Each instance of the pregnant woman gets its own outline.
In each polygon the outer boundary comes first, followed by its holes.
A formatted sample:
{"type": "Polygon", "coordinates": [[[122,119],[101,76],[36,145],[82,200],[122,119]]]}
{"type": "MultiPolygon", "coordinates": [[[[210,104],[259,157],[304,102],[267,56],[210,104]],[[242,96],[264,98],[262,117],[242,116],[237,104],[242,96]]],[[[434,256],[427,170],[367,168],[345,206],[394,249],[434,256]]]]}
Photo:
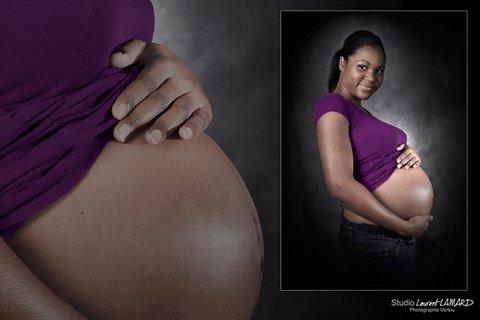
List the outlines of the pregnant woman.
{"type": "Polygon", "coordinates": [[[144,45],[152,39],[154,22],[152,5],[148,0],[102,1],[68,0],[43,2],[7,0],[0,3],[0,142],[0,271],[0,319],[250,319],[257,302],[262,272],[262,236],[254,203],[238,172],[218,146],[202,132],[209,121],[209,104],[196,78],[168,49],[156,44],[144,45]],[[179,138],[164,139],[170,132],[178,132],[179,138]]]}
{"type": "Polygon", "coordinates": [[[325,182],[329,192],[343,207],[340,229],[340,239],[347,269],[351,273],[345,276],[352,281],[351,286],[358,289],[394,289],[415,287],[415,239],[422,235],[432,218],[430,212],[433,202],[433,188],[427,175],[420,167],[421,160],[414,149],[407,144],[407,136],[402,130],[380,120],[362,106],[362,101],[371,97],[382,84],[385,70],[386,56],[381,38],[369,31],[359,30],[346,37],[343,47],[333,56],[329,84],[329,93],[320,98],[315,107],[315,118],[318,144],[325,182]]]}

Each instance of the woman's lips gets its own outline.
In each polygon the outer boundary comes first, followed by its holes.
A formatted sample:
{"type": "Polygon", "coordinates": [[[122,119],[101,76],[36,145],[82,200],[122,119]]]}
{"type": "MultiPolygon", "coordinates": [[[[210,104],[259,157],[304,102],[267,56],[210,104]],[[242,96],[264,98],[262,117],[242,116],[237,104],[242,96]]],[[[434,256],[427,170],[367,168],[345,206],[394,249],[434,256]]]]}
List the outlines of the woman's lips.
{"type": "Polygon", "coordinates": [[[375,86],[361,84],[360,82],[359,86],[364,87],[362,88],[366,89],[370,91],[373,91],[375,88],[375,86]]]}

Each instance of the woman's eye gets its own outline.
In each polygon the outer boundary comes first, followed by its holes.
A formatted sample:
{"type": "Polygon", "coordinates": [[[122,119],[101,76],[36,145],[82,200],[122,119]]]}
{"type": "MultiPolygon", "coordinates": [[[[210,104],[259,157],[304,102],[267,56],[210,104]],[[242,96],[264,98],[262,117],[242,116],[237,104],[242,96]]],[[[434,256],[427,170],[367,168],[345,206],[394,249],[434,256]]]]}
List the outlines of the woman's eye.
{"type": "Polygon", "coordinates": [[[368,69],[367,66],[363,65],[358,65],[358,68],[362,70],[367,70],[368,69]]]}
{"type": "Polygon", "coordinates": [[[379,69],[378,71],[377,69],[377,74],[384,74],[385,70],[383,69],[379,69]]]}

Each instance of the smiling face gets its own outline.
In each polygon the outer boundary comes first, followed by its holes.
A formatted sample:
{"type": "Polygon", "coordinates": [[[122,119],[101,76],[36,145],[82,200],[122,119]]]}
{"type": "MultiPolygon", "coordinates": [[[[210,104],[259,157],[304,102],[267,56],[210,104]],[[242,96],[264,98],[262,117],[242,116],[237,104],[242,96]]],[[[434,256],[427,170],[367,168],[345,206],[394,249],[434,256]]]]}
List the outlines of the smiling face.
{"type": "Polygon", "coordinates": [[[358,49],[346,59],[342,56],[339,61],[339,66],[340,74],[337,86],[335,92],[339,93],[345,98],[359,105],[360,105],[362,100],[366,100],[380,87],[383,82],[385,67],[385,57],[381,49],[370,46],[366,46],[358,49]]]}

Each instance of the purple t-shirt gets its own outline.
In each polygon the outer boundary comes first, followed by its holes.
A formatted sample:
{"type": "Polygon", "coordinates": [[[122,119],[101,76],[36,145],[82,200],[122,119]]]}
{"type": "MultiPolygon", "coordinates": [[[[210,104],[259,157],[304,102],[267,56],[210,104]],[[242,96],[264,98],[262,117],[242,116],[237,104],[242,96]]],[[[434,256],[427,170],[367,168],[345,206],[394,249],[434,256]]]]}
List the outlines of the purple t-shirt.
{"type": "Polygon", "coordinates": [[[344,116],[349,122],[349,134],[353,151],[354,163],[354,178],[371,191],[387,180],[396,168],[396,160],[401,153],[395,149],[399,144],[406,143],[407,137],[403,131],[393,126],[378,119],[369,113],[360,109],[354,104],[336,93],[330,93],[321,97],[316,104],[314,118],[316,126],[320,117],[328,112],[337,112],[344,116]]]}
{"type": "Polygon", "coordinates": [[[121,69],[108,67],[110,54],[121,44],[133,38],[151,42],[154,28],[153,8],[149,0],[55,0],[45,1],[1,0],[0,5],[0,108],[0,234],[4,239],[13,234],[29,217],[47,207],[65,194],[83,178],[112,135],[112,127],[117,123],[111,114],[112,104],[119,94],[138,73],[136,68],[121,69]]]}

